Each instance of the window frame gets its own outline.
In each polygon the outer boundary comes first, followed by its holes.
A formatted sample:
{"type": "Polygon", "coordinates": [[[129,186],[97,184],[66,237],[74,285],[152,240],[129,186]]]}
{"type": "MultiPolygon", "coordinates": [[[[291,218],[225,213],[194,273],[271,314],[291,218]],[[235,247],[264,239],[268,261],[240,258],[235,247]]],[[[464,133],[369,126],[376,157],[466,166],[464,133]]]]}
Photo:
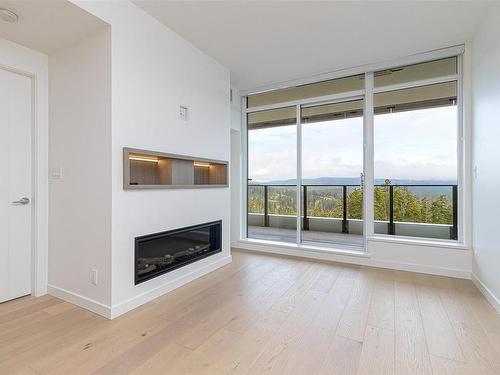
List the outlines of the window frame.
{"type": "MultiPolygon", "coordinates": [[[[294,106],[297,108],[297,185],[300,186],[302,153],[301,144],[301,107],[309,105],[316,105],[362,97],[364,101],[364,190],[364,248],[359,250],[367,251],[368,241],[389,241],[411,243],[419,245],[428,245],[433,244],[443,247],[468,248],[470,240],[468,233],[470,225],[466,218],[470,210],[469,198],[470,192],[470,174],[466,168],[470,165],[470,139],[464,136],[471,133],[466,129],[467,124],[464,120],[464,45],[460,45],[428,52],[382,63],[371,64],[353,68],[336,71],[303,79],[290,81],[241,92],[242,114],[242,176],[242,195],[240,225],[241,240],[249,240],[247,231],[248,161],[248,138],[247,117],[249,113],[272,109],[294,106]],[[457,240],[434,239],[422,237],[413,237],[397,235],[374,234],[374,94],[379,93],[446,82],[457,82],[457,174],[458,196],[457,219],[458,236],[457,240]],[[336,94],[255,107],[247,108],[247,97],[252,94],[275,90],[351,76],[357,74],[365,74],[365,89],[336,94]],[[400,67],[449,57],[457,57],[457,74],[378,87],[374,88],[374,72],[381,70],[400,67]]],[[[297,244],[301,246],[300,209],[300,187],[297,188],[297,244]]]]}

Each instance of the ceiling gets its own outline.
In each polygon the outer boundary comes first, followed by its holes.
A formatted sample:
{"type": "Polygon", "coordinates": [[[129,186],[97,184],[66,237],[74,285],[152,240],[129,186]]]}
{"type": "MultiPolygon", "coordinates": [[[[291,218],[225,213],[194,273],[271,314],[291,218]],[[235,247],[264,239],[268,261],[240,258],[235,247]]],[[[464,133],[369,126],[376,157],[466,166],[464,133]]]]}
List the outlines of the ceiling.
{"type": "Polygon", "coordinates": [[[0,20],[0,37],[48,54],[71,45],[98,31],[108,24],[81,9],[68,1],[6,1],[0,0],[0,7],[10,10],[17,14],[19,18],[17,23],[8,23],[0,20]]]}
{"type": "Polygon", "coordinates": [[[233,86],[246,90],[270,84],[350,67],[387,60],[458,44],[471,39],[490,5],[486,2],[458,2],[454,1],[428,2],[417,1],[397,2],[273,1],[157,1],[133,0],[134,3],[230,69],[233,86]]]}

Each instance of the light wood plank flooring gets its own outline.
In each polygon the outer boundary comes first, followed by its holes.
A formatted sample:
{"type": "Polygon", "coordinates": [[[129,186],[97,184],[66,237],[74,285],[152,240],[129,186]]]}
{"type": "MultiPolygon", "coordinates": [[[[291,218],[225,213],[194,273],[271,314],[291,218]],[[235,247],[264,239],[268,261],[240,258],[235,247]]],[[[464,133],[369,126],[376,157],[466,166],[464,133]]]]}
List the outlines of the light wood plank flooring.
{"type": "Polygon", "coordinates": [[[26,297],[0,305],[0,374],[136,374],[392,374],[500,374],[500,317],[470,281],[388,270],[235,252],[233,263],[112,321],[50,296],[38,298],[26,297]]]}

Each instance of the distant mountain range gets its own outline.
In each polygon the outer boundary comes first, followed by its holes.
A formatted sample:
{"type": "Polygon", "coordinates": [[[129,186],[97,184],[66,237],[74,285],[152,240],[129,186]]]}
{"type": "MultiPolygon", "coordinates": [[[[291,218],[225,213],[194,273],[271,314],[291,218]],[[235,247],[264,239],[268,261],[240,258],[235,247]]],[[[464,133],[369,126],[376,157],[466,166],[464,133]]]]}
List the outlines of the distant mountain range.
{"type": "MultiPolygon", "coordinates": [[[[303,179],[302,183],[306,185],[360,185],[360,177],[318,177],[320,178],[307,179],[303,179]]],[[[423,180],[401,179],[391,179],[392,185],[452,185],[456,184],[456,181],[450,180],[423,180]]],[[[250,181],[251,184],[283,185],[292,185],[296,184],[296,179],[287,179],[285,180],[275,180],[266,182],[250,181]]],[[[383,185],[386,179],[375,179],[375,185],[383,185]]]]}
{"type": "MultiPolygon", "coordinates": [[[[391,179],[392,185],[417,185],[409,189],[415,194],[421,196],[436,197],[445,194],[451,197],[452,188],[445,186],[420,186],[423,185],[455,185],[457,181],[449,180],[423,180],[401,179],[391,179]]],[[[303,179],[302,183],[305,185],[360,185],[360,177],[318,177],[320,178],[308,179],[303,179]]],[[[288,179],[286,180],[276,180],[265,182],[249,181],[249,184],[262,185],[296,185],[296,179],[288,179]]],[[[375,179],[375,185],[384,185],[386,179],[375,179]]]]}

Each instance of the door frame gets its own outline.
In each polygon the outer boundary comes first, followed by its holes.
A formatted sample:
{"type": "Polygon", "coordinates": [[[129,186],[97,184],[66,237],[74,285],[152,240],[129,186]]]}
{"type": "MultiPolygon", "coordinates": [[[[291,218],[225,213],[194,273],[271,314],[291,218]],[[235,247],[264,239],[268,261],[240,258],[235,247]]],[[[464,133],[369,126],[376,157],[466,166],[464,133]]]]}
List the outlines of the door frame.
{"type": "Polygon", "coordinates": [[[31,182],[32,186],[31,207],[31,295],[40,296],[47,293],[47,286],[48,232],[48,171],[47,167],[48,155],[48,57],[43,54],[8,41],[3,41],[0,45],[0,69],[29,78],[31,82],[31,182]]]}
{"type": "MultiPolygon", "coordinates": [[[[302,186],[303,173],[302,168],[302,153],[303,149],[302,140],[303,133],[302,122],[302,109],[324,105],[335,104],[358,100],[363,100],[363,173],[365,182],[362,189],[366,192],[366,174],[370,172],[368,155],[367,154],[367,128],[371,128],[369,122],[366,121],[365,111],[367,110],[366,103],[366,90],[336,94],[334,98],[330,99],[323,97],[315,101],[308,101],[303,104],[297,104],[296,109],[296,130],[297,138],[296,142],[297,160],[296,190],[297,202],[296,206],[297,218],[297,236],[296,243],[300,245],[303,244],[303,234],[302,209],[303,205],[302,198],[303,191],[302,186]]],[[[363,240],[362,251],[366,251],[367,228],[372,226],[366,224],[367,220],[366,209],[370,206],[370,202],[366,202],[370,199],[370,194],[365,193],[363,196],[363,240]]],[[[321,246],[342,246],[341,244],[335,243],[330,243],[327,245],[317,244],[321,246]]]]}
{"type": "MultiPolygon", "coordinates": [[[[242,101],[242,132],[244,149],[242,151],[245,156],[245,169],[242,174],[244,178],[244,194],[243,199],[245,207],[242,220],[245,238],[248,238],[248,225],[247,220],[248,200],[248,137],[247,116],[251,113],[289,107],[295,107],[296,113],[296,121],[295,125],[296,139],[296,237],[295,245],[302,246],[302,171],[302,108],[314,106],[338,103],[355,100],[364,100],[363,117],[363,168],[364,178],[363,211],[363,244],[357,251],[366,252],[368,235],[372,235],[373,221],[373,182],[366,177],[373,177],[373,167],[369,164],[373,157],[373,140],[369,141],[369,135],[373,133],[373,110],[367,114],[367,95],[371,98],[368,104],[372,106],[373,94],[370,84],[373,85],[373,73],[365,73],[365,87],[359,90],[351,91],[328,95],[297,100],[256,107],[247,108],[245,96],[242,101]]],[[[334,247],[339,244],[332,243],[327,247],[334,247]]]]}

